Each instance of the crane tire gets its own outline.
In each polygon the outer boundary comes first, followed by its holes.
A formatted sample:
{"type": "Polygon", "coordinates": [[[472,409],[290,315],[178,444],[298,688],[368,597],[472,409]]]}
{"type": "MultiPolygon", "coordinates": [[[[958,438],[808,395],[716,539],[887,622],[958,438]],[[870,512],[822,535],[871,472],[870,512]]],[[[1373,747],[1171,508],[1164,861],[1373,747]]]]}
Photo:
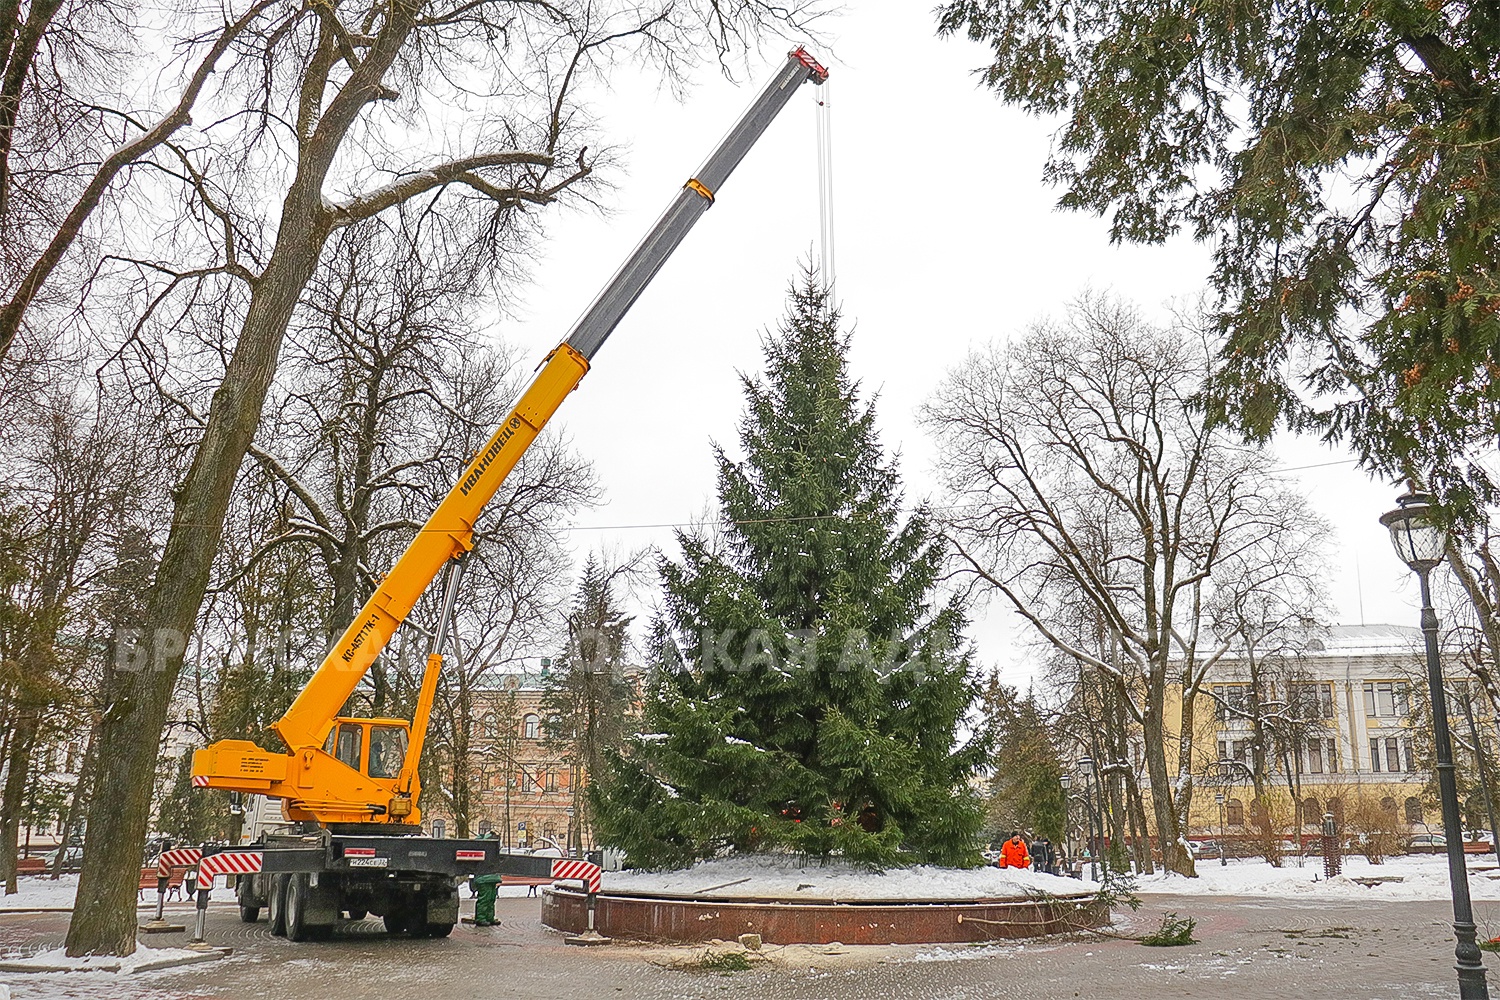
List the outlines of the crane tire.
{"type": "Polygon", "coordinates": [[[272,936],[284,937],[287,933],[286,892],[288,878],[284,875],[271,875],[269,882],[267,897],[268,901],[268,917],[272,936]]]}
{"type": "Polygon", "coordinates": [[[306,923],[309,882],[307,874],[297,873],[288,877],[285,892],[285,923],[286,937],[293,942],[303,942],[311,939],[313,935],[308,932],[312,929],[306,923]]]}

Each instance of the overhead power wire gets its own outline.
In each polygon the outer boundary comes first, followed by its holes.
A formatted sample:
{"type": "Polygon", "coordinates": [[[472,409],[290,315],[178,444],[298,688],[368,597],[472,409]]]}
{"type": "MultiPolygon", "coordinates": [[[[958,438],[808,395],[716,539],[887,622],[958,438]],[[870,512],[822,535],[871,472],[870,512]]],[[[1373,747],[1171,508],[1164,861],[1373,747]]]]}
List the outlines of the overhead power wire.
{"type": "MultiPolygon", "coordinates": [[[[732,519],[726,520],[707,520],[692,522],[665,522],[605,525],[568,525],[562,530],[573,531],[599,531],[691,528],[705,526],[720,526],[789,523],[847,519],[845,514],[809,515],[779,518],[732,519]]],[[[1355,458],[1267,470],[1272,474],[1301,471],[1356,463],[1355,458]]],[[[957,504],[953,505],[926,505],[920,509],[927,511],[947,511],[967,509],[982,506],[978,504],[957,504]]],[[[913,509],[903,512],[909,515],[917,512],[913,509]]]]}

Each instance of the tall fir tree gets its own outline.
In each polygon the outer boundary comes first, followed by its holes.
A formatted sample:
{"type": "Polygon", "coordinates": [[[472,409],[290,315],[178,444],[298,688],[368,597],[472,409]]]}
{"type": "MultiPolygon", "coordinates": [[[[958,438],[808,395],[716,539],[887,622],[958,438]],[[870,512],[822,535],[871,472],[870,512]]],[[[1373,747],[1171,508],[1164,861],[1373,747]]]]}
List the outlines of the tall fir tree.
{"type": "Polygon", "coordinates": [[[982,808],[970,780],[987,762],[993,737],[968,717],[980,691],[967,653],[959,648],[965,613],[959,601],[935,593],[944,553],[925,514],[902,518],[899,473],[879,445],[873,403],[863,402],[848,369],[849,337],[817,276],[809,269],[790,293],[789,311],[778,332],[764,341],[764,377],[741,376],[747,405],[739,433],[743,459],[736,462],[717,447],[722,536],[679,533],[681,561],[662,560],[663,607],[651,630],[644,733],[613,754],[592,790],[600,842],[621,846],[636,866],[672,866],[733,851],[791,851],[876,866],[922,863],[975,865],[982,808]]]}

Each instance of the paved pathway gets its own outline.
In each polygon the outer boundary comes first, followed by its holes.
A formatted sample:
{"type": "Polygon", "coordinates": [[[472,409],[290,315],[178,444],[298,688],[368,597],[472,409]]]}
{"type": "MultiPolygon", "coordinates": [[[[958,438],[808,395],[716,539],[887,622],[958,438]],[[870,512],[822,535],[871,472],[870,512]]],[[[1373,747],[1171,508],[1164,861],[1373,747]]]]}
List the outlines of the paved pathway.
{"type": "MultiPolygon", "coordinates": [[[[1096,937],[976,946],[845,948],[840,955],[809,947],[767,948],[770,960],[743,972],[713,973],[671,967],[700,954],[694,950],[619,946],[587,950],[570,947],[540,926],[538,899],[501,898],[496,929],[458,928],[446,941],[387,939],[376,920],[350,925],[328,943],[299,945],[271,937],[264,922],[244,926],[223,902],[211,907],[209,939],[236,950],[223,962],[131,977],[82,974],[1,977],[17,998],[108,998],[112,1000],[192,1000],[218,998],[281,1000],[459,1000],[463,998],[546,1000],[667,1000],[730,997],[752,1000],[1052,1000],[1056,998],[1280,998],[1357,997],[1366,1000],[1412,1000],[1457,996],[1447,907],[1437,902],[1405,902],[1363,907],[1350,902],[1150,896],[1140,912],[1120,917],[1120,929],[1137,933],[1155,926],[1169,909],[1197,918],[1199,945],[1155,950],[1130,941],[1096,937]]],[[[57,946],[66,930],[67,914],[0,915],[0,951],[57,946]]],[[[1500,932],[1500,903],[1480,907],[1479,922],[1494,921],[1486,937],[1500,932]]],[[[181,937],[158,935],[152,945],[180,945],[181,937]]]]}

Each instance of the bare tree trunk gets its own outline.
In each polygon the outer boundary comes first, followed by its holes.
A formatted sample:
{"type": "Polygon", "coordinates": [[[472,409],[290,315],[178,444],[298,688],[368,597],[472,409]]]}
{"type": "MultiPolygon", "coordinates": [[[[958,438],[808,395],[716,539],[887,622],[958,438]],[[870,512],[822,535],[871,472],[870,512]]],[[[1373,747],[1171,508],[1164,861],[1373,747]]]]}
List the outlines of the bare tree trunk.
{"type": "MultiPolygon", "coordinates": [[[[312,271],[328,228],[284,224],[271,262],[255,287],[245,322],[214,400],[192,465],[178,493],[172,527],[148,597],[143,638],[132,648],[119,650],[105,685],[105,706],[98,737],[110,764],[99,769],[89,812],[90,851],[85,855],[74,913],[67,938],[67,954],[132,954],[135,948],[135,892],[147,831],[160,741],[184,654],[209,578],[236,476],[257,426],[291,314],[312,271]]],[[[288,220],[318,216],[306,211],[288,213],[288,220]]]]}
{"type": "Polygon", "coordinates": [[[470,836],[472,813],[472,775],[470,767],[471,753],[470,737],[473,706],[468,682],[467,671],[461,669],[456,672],[459,689],[459,709],[451,723],[453,728],[452,753],[452,798],[456,837],[465,838],[470,836]]]}
{"type": "Polygon", "coordinates": [[[0,803],[0,878],[4,879],[6,896],[18,893],[17,857],[19,846],[19,826],[35,740],[38,719],[35,709],[21,712],[14,730],[6,759],[8,771],[0,803]]]}
{"type": "Polygon", "coordinates": [[[60,832],[60,845],[52,866],[51,880],[60,879],[66,860],[66,848],[78,827],[88,803],[88,791],[93,778],[97,757],[96,730],[91,729],[67,814],[60,832]]]}
{"type": "Polygon", "coordinates": [[[1143,798],[1140,792],[1139,784],[1133,777],[1128,781],[1127,790],[1130,807],[1130,817],[1135,849],[1136,871],[1141,874],[1154,874],[1155,862],[1150,846],[1149,828],[1145,811],[1143,798]]]}
{"type": "Polygon", "coordinates": [[[1167,870],[1192,877],[1196,875],[1192,857],[1181,845],[1182,831],[1173,790],[1174,784],[1169,774],[1165,752],[1168,737],[1163,724],[1164,690],[1162,685],[1152,685],[1147,700],[1143,729],[1147,769],[1153,791],[1152,808],[1157,827],[1157,839],[1161,852],[1164,866],[1167,870]]]}

